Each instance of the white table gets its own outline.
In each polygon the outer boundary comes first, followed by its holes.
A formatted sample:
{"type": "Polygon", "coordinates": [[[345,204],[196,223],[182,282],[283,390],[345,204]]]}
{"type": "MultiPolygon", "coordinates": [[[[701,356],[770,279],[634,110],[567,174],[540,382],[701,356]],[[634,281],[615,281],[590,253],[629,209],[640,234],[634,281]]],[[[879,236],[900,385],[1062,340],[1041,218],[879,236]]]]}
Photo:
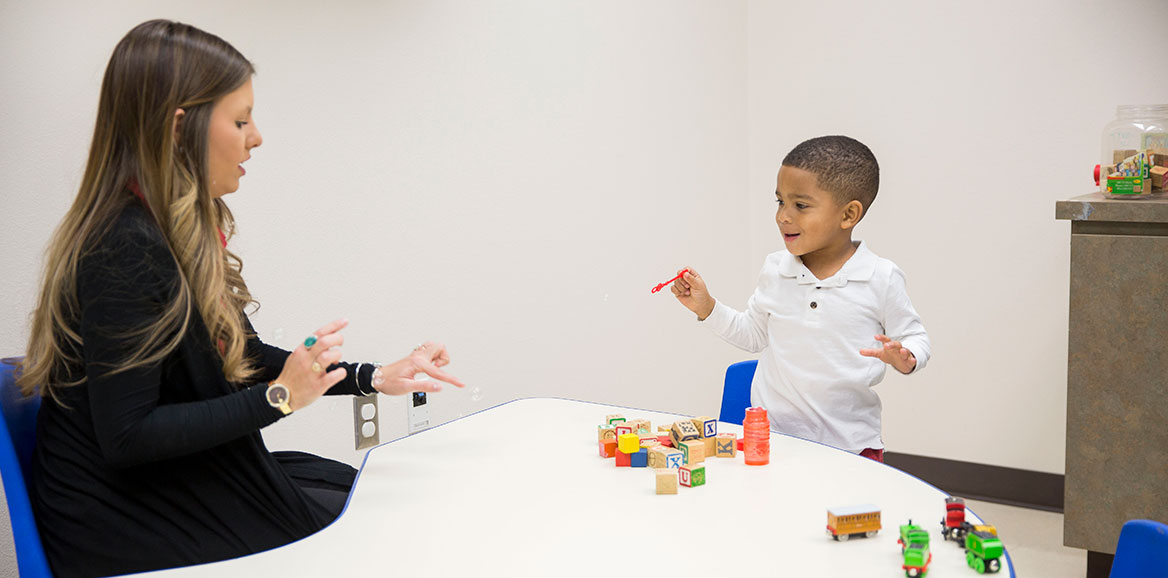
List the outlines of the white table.
{"type": "MultiPolygon", "coordinates": [[[[897,527],[910,519],[930,532],[933,559],[928,577],[976,577],[976,572],[966,566],[963,549],[939,536],[945,493],[899,470],[827,446],[772,433],[770,465],[746,466],[742,458],[706,458],[707,484],[697,488],[680,487],[677,495],[656,495],[653,469],[620,468],[598,455],[596,426],[611,412],[668,424],[684,416],[561,399],[536,398],[510,402],[369,450],[343,516],[322,531],[284,547],[234,560],[155,573],[167,576],[516,576],[760,576],[903,577],[897,527]],[[825,534],[827,507],[870,503],[881,508],[883,528],[876,537],[836,542],[825,534]]],[[[741,434],[741,426],[719,423],[719,431],[741,434]]],[[[1014,576],[1007,554],[998,576],[1014,576]]],[[[967,511],[967,520],[980,521],[967,511]]]]}

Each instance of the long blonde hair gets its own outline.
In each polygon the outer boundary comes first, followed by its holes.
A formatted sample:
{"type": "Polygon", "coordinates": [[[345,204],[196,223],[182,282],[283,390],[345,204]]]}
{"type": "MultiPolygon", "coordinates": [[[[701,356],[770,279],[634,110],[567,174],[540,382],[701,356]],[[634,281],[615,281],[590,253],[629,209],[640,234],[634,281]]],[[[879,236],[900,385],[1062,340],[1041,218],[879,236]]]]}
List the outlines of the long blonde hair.
{"type": "Polygon", "coordinates": [[[80,306],[77,293],[78,270],[84,256],[97,245],[128,202],[134,202],[128,187],[136,186],[168,244],[180,273],[174,281],[173,298],[154,320],[119,337],[126,341],[126,355],[108,371],[113,374],[158,363],[176,349],[190,327],[192,313],[199,313],[221,357],[223,374],[236,385],[250,380],[256,370],[244,355],[247,336],[243,309],[254,301],[241,276],[242,261],[223,247],[219,232],[234,233],[234,217],[221,199],[213,199],[208,192],[206,167],[209,119],[216,100],[243,85],[254,73],[254,66],[225,40],[186,24],[157,19],[136,26],[117,45],[105,71],[92,143],[79,192],[48,246],[43,282],[18,383],[26,395],[37,391],[56,400],[59,388],[85,383],[83,340],[79,332],[80,306]],[[185,110],[181,130],[175,132],[175,110],[185,110]]]}

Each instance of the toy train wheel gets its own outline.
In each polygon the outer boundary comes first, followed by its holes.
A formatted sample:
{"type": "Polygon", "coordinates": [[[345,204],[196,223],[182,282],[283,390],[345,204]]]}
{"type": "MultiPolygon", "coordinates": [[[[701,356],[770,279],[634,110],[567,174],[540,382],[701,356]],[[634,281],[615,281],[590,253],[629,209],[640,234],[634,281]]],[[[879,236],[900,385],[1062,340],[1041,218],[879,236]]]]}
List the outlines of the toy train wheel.
{"type": "Polygon", "coordinates": [[[974,563],[975,557],[972,552],[967,550],[966,555],[967,565],[971,568],[975,567],[974,563]]]}
{"type": "Polygon", "coordinates": [[[915,578],[920,576],[919,569],[915,568],[908,568],[905,573],[907,577],[911,578],[915,578]]]}
{"type": "Polygon", "coordinates": [[[865,533],[865,536],[869,538],[875,537],[877,535],[877,531],[872,530],[874,531],[869,531],[865,533]]]}
{"type": "Polygon", "coordinates": [[[840,534],[836,536],[837,541],[846,542],[850,538],[850,534],[840,534]]]}
{"type": "Polygon", "coordinates": [[[986,570],[985,563],[983,559],[979,558],[975,558],[974,563],[974,569],[980,574],[984,574],[986,570]]]}
{"type": "Polygon", "coordinates": [[[990,573],[997,572],[1000,568],[1000,559],[992,559],[987,562],[986,567],[986,571],[990,573]]]}

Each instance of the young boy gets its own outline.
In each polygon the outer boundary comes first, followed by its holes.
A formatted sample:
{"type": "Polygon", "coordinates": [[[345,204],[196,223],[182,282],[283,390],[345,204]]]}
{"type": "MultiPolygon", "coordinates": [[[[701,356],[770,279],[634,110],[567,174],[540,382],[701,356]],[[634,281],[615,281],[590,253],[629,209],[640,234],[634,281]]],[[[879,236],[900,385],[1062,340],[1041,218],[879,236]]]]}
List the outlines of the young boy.
{"type": "Polygon", "coordinates": [[[777,177],[777,224],[787,249],[768,255],[745,312],[738,312],[712,298],[703,279],[692,269],[671,286],[675,297],[724,340],[751,353],[767,350],[760,358],[751,391],[751,404],[767,408],[773,430],[826,444],[882,461],[881,403],[873,388],[884,376],[886,364],[907,375],[923,368],[931,355],[928,336],[907,295],[904,274],[895,264],[874,254],[862,241],[852,241],[852,230],[869,209],[877,193],[880,167],[870,149],[858,141],[843,136],[825,136],[805,141],[794,148],[783,161],[777,177]],[[881,344],[871,348],[873,335],[881,344]]]}

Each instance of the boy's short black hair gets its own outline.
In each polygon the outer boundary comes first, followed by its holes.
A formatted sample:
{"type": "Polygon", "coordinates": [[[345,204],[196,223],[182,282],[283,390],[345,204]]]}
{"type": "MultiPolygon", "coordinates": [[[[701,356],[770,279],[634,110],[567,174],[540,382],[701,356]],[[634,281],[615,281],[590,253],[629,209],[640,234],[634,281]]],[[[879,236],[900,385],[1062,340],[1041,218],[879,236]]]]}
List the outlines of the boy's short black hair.
{"type": "Polygon", "coordinates": [[[879,166],[874,154],[866,145],[850,137],[837,135],[812,138],[799,144],[786,155],[781,164],[810,172],[816,176],[819,188],[832,193],[842,205],[855,199],[862,204],[864,216],[876,197],[879,185],[879,166]]]}

